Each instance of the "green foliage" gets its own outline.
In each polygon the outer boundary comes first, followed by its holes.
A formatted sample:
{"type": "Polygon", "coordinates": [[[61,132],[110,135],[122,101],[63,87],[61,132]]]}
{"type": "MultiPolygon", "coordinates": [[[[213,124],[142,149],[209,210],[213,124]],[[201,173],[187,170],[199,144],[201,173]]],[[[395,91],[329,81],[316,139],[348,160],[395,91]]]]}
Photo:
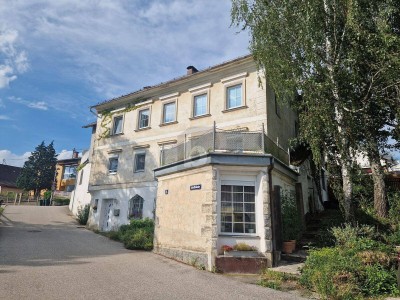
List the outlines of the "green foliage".
{"type": "Polygon", "coordinates": [[[49,190],[48,190],[44,193],[43,198],[45,200],[50,200],[52,192],[49,190]]]}
{"type": "Polygon", "coordinates": [[[54,178],[55,171],[55,167],[57,160],[57,156],[54,149],[52,141],[47,147],[43,142],[37,146],[35,150],[24,164],[23,168],[18,178],[16,183],[19,188],[29,191],[30,190],[35,190],[35,196],[38,196],[40,191],[44,189],[50,189],[54,178]]]}
{"type": "Polygon", "coordinates": [[[345,224],[341,227],[335,227],[331,231],[336,240],[336,247],[324,248],[311,250],[303,268],[300,283],[306,287],[317,291],[323,298],[332,299],[355,299],[367,297],[374,297],[386,295],[398,295],[395,272],[393,268],[393,262],[391,258],[393,254],[393,247],[387,245],[379,240],[380,236],[373,226],[363,225],[352,226],[349,224],[345,224]]]}
{"type": "Polygon", "coordinates": [[[69,205],[70,201],[70,199],[66,198],[54,198],[52,201],[55,206],[69,205]]]}
{"type": "Polygon", "coordinates": [[[262,272],[260,280],[258,282],[259,285],[270,288],[278,290],[283,290],[282,286],[283,286],[285,282],[291,282],[296,283],[298,279],[296,276],[281,272],[274,271],[269,269],[266,269],[262,272]]]}
{"type": "Polygon", "coordinates": [[[245,243],[238,243],[233,246],[233,248],[234,250],[239,251],[253,251],[257,250],[256,248],[245,243]]]}
{"type": "Polygon", "coordinates": [[[389,191],[387,195],[388,197],[389,207],[389,211],[388,216],[389,214],[389,220],[390,220],[392,224],[400,224],[400,191],[389,191]]]}
{"type": "Polygon", "coordinates": [[[293,193],[287,190],[282,190],[281,197],[282,226],[283,234],[283,238],[285,241],[290,240],[296,240],[299,236],[302,230],[299,212],[298,213],[296,201],[293,193]]]}
{"type": "Polygon", "coordinates": [[[81,206],[78,210],[77,216],[79,224],[84,225],[86,225],[88,220],[89,215],[90,207],[89,205],[86,205],[82,208],[81,206]]]}
{"type": "Polygon", "coordinates": [[[148,218],[141,220],[131,220],[129,225],[124,225],[120,226],[119,230],[111,232],[104,234],[111,239],[123,242],[124,246],[128,249],[143,250],[153,250],[154,228],[154,221],[148,218]]]}

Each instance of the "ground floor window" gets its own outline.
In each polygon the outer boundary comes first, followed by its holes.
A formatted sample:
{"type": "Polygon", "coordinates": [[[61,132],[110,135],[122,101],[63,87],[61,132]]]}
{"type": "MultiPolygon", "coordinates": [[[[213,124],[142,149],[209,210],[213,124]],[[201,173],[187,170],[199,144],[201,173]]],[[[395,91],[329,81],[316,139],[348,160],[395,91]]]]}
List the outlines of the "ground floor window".
{"type": "Polygon", "coordinates": [[[229,185],[221,185],[221,233],[256,233],[255,201],[255,186],[229,185]]]}
{"type": "Polygon", "coordinates": [[[137,195],[134,196],[134,197],[130,199],[129,204],[129,218],[132,219],[142,219],[143,213],[143,204],[144,200],[141,196],[137,195]]]}

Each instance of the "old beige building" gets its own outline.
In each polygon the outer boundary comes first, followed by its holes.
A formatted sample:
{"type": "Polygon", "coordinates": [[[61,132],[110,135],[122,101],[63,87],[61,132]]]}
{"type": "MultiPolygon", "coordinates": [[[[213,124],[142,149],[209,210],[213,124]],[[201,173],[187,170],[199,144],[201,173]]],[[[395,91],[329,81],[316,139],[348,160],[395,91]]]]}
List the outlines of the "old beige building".
{"type": "MultiPolygon", "coordinates": [[[[251,56],[246,56],[199,71],[190,65],[185,76],[101,103],[93,107],[98,114],[96,139],[93,144],[92,165],[89,188],[92,198],[92,208],[89,221],[91,227],[106,231],[115,229],[133,218],[151,217],[156,221],[155,252],[187,262],[195,261],[211,270],[222,245],[232,245],[239,242],[244,242],[257,248],[272,263],[274,247],[271,225],[271,212],[270,199],[273,186],[278,185],[285,189],[293,190],[295,183],[299,181],[299,173],[289,167],[288,140],[296,135],[296,114],[278,102],[266,79],[259,73],[251,56]]],[[[308,204],[304,203],[306,211],[308,204]]]]}

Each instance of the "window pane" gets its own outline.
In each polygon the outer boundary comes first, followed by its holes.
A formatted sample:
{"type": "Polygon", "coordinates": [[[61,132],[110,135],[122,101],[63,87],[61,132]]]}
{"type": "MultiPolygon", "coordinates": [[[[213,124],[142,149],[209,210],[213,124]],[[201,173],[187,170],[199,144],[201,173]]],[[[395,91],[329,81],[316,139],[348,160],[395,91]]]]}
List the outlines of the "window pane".
{"type": "Polygon", "coordinates": [[[221,201],[229,201],[229,203],[232,199],[232,195],[231,193],[223,192],[221,194],[221,201]]]}
{"type": "Polygon", "coordinates": [[[147,109],[139,112],[139,128],[144,128],[149,126],[149,109],[147,109]]]}
{"type": "Polygon", "coordinates": [[[244,197],[244,201],[246,202],[250,202],[254,203],[255,201],[255,195],[253,194],[246,194],[245,192],[244,197]]]}
{"type": "Polygon", "coordinates": [[[228,213],[224,213],[222,214],[221,215],[221,221],[224,222],[232,222],[232,214],[228,213]]]}
{"type": "Polygon", "coordinates": [[[230,108],[238,107],[242,105],[242,85],[240,84],[238,85],[232,86],[227,88],[227,106],[228,110],[230,108]]]}
{"type": "Polygon", "coordinates": [[[143,212],[143,204],[144,200],[141,196],[137,195],[129,200],[129,218],[140,219],[142,218],[143,212]]]}
{"type": "Polygon", "coordinates": [[[255,204],[247,203],[244,204],[245,212],[255,212],[255,204]]]}
{"type": "Polygon", "coordinates": [[[255,224],[245,224],[245,233],[256,233],[255,226],[255,224]]]}
{"type": "Polygon", "coordinates": [[[255,193],[255,187],[253,186],[244,186],[244,192],[249,193],[255,193]]]}
{"type": "Polygon", "coordinates": [[[244,232],[244,228],[243,223],[234,223],[233,226],[234,224],[233,232],[236,233],[242,233],[244,232]]]}
{"type": "Polygon", "coordinates": [[[243,215],[245,216],[245,222],[255,222],[255,214],[251,213],[249,213],[251,214],[247,213],[243,215]]]}
{"type": "Polygon", "coordinates": [[[122,120],[123,120],[122,116],[118,116],[120,117],[115,117],[114,120],[113,134],[118,134],[122,132],[122,120]]]}
{"type": "Polygon", "coordinates": [[[243,186],[233,186],[233,192],[238,192],[242,193],[243,191],[243,186]]]}
{"type": "Polygon", "coordinates": [[[233,203],[233,208],[235,212],[243,212],[243,203],[233,203]]]}
{"type": "Polygon", "coordinates": [[[204,95],[199,95],[194,97],[194,107],[193,116],[198,116],[205,115],[207,112],[207,94],[202,94],[204,95]]]}
{"type": "Polygon", "coordinates": [[[242,223],[244,221],[243,218],[243,213],[236,213],[232,214],[234,215],[234,222],[238,222],[242,223]]]}
{"type": "Polygon", "coordinates": [[[221,191],[226,191],[231,192],[232,186],[228,185],[221,185],[221,191]]]}
{"type": "Polygon", "coordinates": [[[117,172],[118,164],[118,158],[110,158],[109,163],[109,172],[112,173],[113,173],[117,172]]]}
{"type": "Polygon", "coordinates": [[[236,193],[232,194],[233,196],[233,202],[236,202],[243,203],[243,194],[241,193],[236,193]]]}
{"type": "Polygon", "coordinates": [[[144,171],[145,167],[145,153],[140,153],[135,155],[135,172],[138,171],[144,171]]]}
{"type": "Polygon", "coordinates": [[[175,102],[171,103],[169,103],[164,105],[163,118],[163,123],[167,123],[175,121],[175,102]]]}
{"type": "Polygon", "coordinates": [[[232,212],[232,206],[230,202],[221,202],[221,212],[232,212]]]}
{"type": "Polygon", "coordinates": [[[232,231],[232,223],[224,222],[222,222],[221,225],[221,232],[227,232],[231,233],[232,231]]]}

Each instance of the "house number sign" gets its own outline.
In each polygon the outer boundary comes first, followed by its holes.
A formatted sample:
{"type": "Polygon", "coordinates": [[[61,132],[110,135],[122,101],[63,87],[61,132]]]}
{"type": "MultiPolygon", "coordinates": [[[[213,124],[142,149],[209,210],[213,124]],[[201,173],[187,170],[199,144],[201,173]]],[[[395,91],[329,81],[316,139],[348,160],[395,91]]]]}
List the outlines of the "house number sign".
{"type": "Polygon", "coordinates": [[[190,190],[200,190],[201,188],[201,184],[196,184],[198,185],[192,185],[190,186],[190,190]]]}

